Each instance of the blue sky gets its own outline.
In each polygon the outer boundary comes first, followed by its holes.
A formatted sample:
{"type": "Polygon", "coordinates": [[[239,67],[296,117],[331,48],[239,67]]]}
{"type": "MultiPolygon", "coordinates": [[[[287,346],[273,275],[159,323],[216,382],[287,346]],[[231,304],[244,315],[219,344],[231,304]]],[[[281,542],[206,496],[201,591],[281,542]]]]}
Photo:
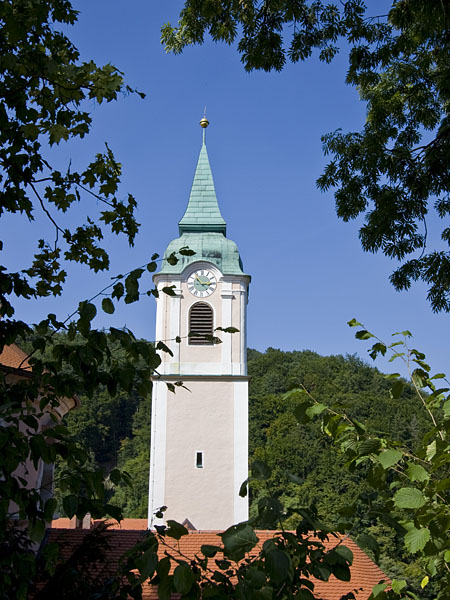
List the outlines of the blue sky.
{"type": "MultiPolygon", "coordinates": [[[[80,12],[79,23],[68,32],[84,60],[92,58],[99,64],[110,62],[125,72],[127,83],[148,94],[144,101],[133,95],[106,106],[88,104],[95,121],[91,135],[85,140],[56,148],[53,160],[63,168],[71,158],[74,168],[81,168],[107,141],[124,167],[122,194],[132,193],[140,205],[136,216],[142,225],[135,247],[129,250],[125,241],[112,236],[106,240],[112,256],[111,274],[92,275],[78,267],[70,269],[70,282],[61,298],[18,304],[18,316],[33,323],[52,311],[65,318],[81,300],[94,294],[114,275],[147,262],[153,252],[163,253],[169,241],[177,236],[177,223],[185,211],[201,141],[199,122],[206,104],[210,126],[207,131],[207,145],[221,211],[228,225],[228,236],[238,244],[246,271],[252,275],[248,313],[248,346],[262,350],[270,346],[287,350],[311,349],[323,354],[357,353],[366,359],[366,344],[355,340],[346,322],[355,316],[385,340],[394,331],[409,329],[414,333],[414,345],[425,351],[435,371],[447,371],[449,343],[449,315],[434,315],[426,301],[426,287],[417,284],[408,292],[396,293],[387,279],[396,264],[383,256],[363,253],[358,240],[360,220],[346,225],[335,217],[333,193],[320,193],[314,184],[326,163],[319,136],[334,129],[359,130],[366,111],[355,90],[345,85],[346,53],[327,66],[314,59],[303,64],[288,65],[282,73],[245,73],[235,50],[208,42],[202,47],[189,48],[180,56],[167,55],[160,44],[160,27],[168,21],[175,22],[182,2],[82,0],[73,3],[80,12]]],[[[22,268],[32,255],[32,240],[42,235],[51,242],[52,232],[39,214],[33,224],[24,224],[22,218],[8,218],[5,254],[10,268],[22,268]]],[[[100,312],[96,325],[129,326],[136,335],[153,340],[155,312],[153,300],[146,299],[117,311],[110,322],[100,312]]],[[[98,209],[95,203],[75,209],[81,218],[98,209]]],[[[382,370],[398,370],[394,364],[377,363],[382,370]]]]}

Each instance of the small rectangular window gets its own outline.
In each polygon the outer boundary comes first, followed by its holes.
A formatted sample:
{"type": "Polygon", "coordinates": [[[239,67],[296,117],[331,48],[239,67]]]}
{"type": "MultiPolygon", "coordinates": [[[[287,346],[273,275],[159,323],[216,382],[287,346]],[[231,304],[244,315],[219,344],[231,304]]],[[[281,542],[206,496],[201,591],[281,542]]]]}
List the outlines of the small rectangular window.
{"type": "Polygon", "coordinates": [[[196,452],[196,467],[199,468],[203,468],[203,452],[196,452]]]}

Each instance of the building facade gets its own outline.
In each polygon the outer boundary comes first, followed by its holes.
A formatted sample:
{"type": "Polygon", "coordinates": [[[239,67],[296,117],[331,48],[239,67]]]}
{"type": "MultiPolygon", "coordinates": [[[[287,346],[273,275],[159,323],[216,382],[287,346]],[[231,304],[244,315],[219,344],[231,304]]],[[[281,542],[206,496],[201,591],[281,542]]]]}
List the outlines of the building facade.
{"type": "Polygon", "coordinates": [[[226,224],[219,209],[205,142],[205,130],[209,122],[204,118],[200,123],[203,128],[203,140],[186,211],[179,224],[179,237],[170,243],[165,253],[161,270],[153,276],[160,294],[157,300],[156,341],[164,341],[172,353],[163,353],[158,377],[153,380],[151,443],[148,522],[150,527],[170,519],[183,522],[187,519],[190,525],[199,530],[221,530],[248,518],[248,500],[239,496],[239,488],[248,475],[248,391],[246,333],[246,314],[250,276],[245,274],[236,244],[226,237],[226,224]],[[163,519],[155,518],[155,513],[162,505],[167,507],[163,519]],[[196,254],[179,255],[181,248],[188,248],[196,254]],[[162,292],[163,288],[173,286],[173,296],[162,292]],[[219,331],[217,327],[237,329],[234,333],[219,331]],[[174,394],[169,388],[182,380],[184,387],[176,386],[174,394]],[[175,265],[170,258],[174,252],[178,260],[175,265]],[[215,343],[214,336],[221,338],[221,343],[215,343]]]}

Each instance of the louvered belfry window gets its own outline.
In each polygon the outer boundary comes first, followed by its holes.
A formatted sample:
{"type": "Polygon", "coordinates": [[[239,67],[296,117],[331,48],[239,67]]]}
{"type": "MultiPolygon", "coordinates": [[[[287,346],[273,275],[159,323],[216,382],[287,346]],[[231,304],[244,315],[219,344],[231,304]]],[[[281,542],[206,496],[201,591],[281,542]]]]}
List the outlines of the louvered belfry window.
{"type": "Polygon", "coordinates": [[[202,345],[212,345],[212,341],[206,337],[213,335],[213,310],[210,305],[203,302],[198,302],[191,307],[189,315],[189,334],[196,334],[189,337],[189,344],[202,345]]]}

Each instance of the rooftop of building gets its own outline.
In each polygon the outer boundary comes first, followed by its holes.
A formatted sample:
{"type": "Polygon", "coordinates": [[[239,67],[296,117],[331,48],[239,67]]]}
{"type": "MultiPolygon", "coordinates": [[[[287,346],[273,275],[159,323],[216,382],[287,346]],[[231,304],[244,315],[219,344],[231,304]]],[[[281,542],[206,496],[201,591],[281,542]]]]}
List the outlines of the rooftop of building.
{"type": "MultiPolygon", "coordinates": [[[[346,536],[339,535],[324,542],[325,549],[329,550],[340,544],[344,544],[352,551],[354,559],[351,568],[351,582],[340,581],[333,576],[326,582],[313,579],[315,596],[324,600],[340,600],[343,595],[353,592],[357,600],[367,600],[371,593],[372,587],[382,581],[387,581],[387,577],[377,565],[359,548],[355,542],[346,536]]],[[[120,524],[114,522],[105,533],[108,545],[104,562],[93,564],[91,568],[97,573],[107,576],[112,574],[117,567],[120,559],[123,554],[143,539],[147,523],[147,519],[124,519],[120,524]]],[[[161,559],[168,552],[174,555],[178,552],[183,555],[183,560],[192,559],[197,555],[201,555],[201,545],[209,545],[222,546],[222,541],[218,531],[189,531],[189,534],[184,536],[178,541],[168,538],[164,538],[164,543],[159,545],[158,553],[161,559]]],[[[58,527],[49,530],[48,543],[55,542],[59,544],[62,560],[69,560],[91,529],[62,529],[58,527]]],[[[158,596],[156,587],[151,585],[147,581],[143,583],[143,600],[156,600],[158,596]]],[[[264,542],[273,537],[276,532],[268,530],[260,530],[255,532],[258,538],[257,549],[261,549],[264,542]]],[[[220,553],[215,557],[220,559],[220,553]]]]}
{"type": "Polygon", "coordinates": [[[31,373],[31,367],[27,359],[28,355],[21,348],[15,344],[13,344],[4,346],[2,351],[0,354],[0,365],[9,369],[19,371],[23,371],[25,375],[25,373],[31,373]]]}

